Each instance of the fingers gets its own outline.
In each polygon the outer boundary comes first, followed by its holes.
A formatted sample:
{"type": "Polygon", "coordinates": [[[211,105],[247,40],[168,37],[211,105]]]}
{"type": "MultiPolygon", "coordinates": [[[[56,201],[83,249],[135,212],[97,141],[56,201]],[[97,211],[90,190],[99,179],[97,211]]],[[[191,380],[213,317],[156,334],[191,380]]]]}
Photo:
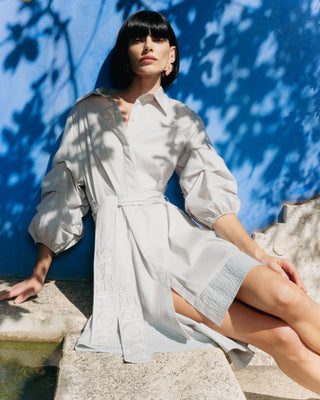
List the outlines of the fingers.
{"type": "Polygon", "coordinates": [[[266,263],[267,267],[271,269],[283,277],[283,278],[290,279],[288,275],[284,269],[282,268],[277,259],[273,258],[270,258],[272,259],[267,262],[269,263],[266,263]]]}
{"type": "Polygon", "coordinates": [[[17,296],[19,292],[19,288],[18,286],[19,284],[13,286],[12,287],[1,291],[0,294],[0,301],[12,298],[17,296]]]}
{"type": "Polygon", "coordinates": [[[33,295],[31,294],[29,294],[25,292],[21,294],[22,295],[17,296],[15,300],[14,301],[15,304],[20,304],[22,303],[30,297],[33,295]]]}
{"type": "Polygon", "coordinates": [[[14,302],[16,304],[20,304],[26,300],[30,297],[35,296],[38,292],[33,285],[30,287],[26,287],[15,296],[17,296],[14,302]]]}
{"type": "Polygon", "coordinates": [[[284,278],[289,280],[290,279],[287,273],[276,263],[275,264],[271,264],[269,267],[272,269],[284,278]]]}
{"type": "Polygon", "coordinates": [[[295,267],[292,272],[292,279],[306,294],[307,292],[307,290],[299,272],[295,267]]]}
{"type": "Polygon", "coordinates": [[[306,293],[307,293],[307,290],[302,280],[301,276],[299,272],[291,261],[286,259],[280,259],[281,267],[287,274],[288,275],[290,280],[291,280],[306,293]]]}
{"type": "Polygon", "coordinates": [[[268,256],[265,263],[268,267],[276,272],[283,277],[290,280],[296,284],[300,289],[306,293],[307,293],[307,290],[302,280],[299,272],[291,261],[292,260],[281,258],[268,256]]]}
{"type": "Polygon", "coordinates": [[[29,297],[34,296],[40,292],[42,288],[42,284],[32,279],[28,279],[26,280],[21,282],[11,287],[0,292],[0,301],[16,297],[15,301],[13,302],[16,304],[20,304],[29,298],[29,297]]]}

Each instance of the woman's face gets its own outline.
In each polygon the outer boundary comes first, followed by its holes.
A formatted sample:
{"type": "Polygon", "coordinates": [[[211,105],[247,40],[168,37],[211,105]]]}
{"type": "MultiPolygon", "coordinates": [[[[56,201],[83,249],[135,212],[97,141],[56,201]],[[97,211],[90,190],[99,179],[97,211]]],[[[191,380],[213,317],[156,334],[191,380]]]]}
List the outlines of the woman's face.
{"type": "Polygon", "coordinates": [[[154,38],[150,34],[143,38],[130,39],[128,49],[128,54],[131,68],[134,75],[143,76],[159,75],[159,79],[162,72],[171,70],[170,68],[175,60],[175,53],[176,49],[175,46],[170,46],[168,39],[158,38],[154,38]]]}

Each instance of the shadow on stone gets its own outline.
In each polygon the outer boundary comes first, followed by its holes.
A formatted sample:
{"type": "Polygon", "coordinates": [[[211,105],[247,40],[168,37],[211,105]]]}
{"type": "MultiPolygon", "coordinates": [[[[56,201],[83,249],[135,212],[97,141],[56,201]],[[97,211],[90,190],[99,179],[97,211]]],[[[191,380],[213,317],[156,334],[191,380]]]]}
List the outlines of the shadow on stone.
{"type": "MultiPolygon", "coordinates": [[[[247,400],[297,400],[299,399],[288,398],[278,397],[261,394],[252,393],[248,392],[244,392],[245,395],[247,400]]],[[[307,400],[315,400],[317,399],[310,398],[308,399],[304,399],[307,400]]],[[[303,400],[302,398],[301,400],[303,400]]]]}
{"type": "Polygon", "coordinates": [[[79,282],[73,281],[75,282],[63,281],[56,281],[55,284],[56,286],[71,303],[87,318],[89,318],[92,312],[93,288],[93,282],[83,282],[79,281],[79,282]]]}

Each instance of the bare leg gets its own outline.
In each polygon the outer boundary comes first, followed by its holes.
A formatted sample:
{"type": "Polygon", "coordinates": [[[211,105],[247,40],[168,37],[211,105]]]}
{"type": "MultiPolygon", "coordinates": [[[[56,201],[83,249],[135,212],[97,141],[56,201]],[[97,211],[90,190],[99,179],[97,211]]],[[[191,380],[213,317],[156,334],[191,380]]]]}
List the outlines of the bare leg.
{"type": "Polygon", "coordinates": [[[208,325],[212,329],[228,337],[249,343],[263,350],[273,356],[280,368],[291,378],[303,386],[319,394],[320,394],[320,356],[306,346],[295,331],[285,323],[277,318],[254,309],[251,307],[236,300],[231,306],[220,328],[200,313],[180,296],[176,292],[172,291],[173,302],[177,312],[194,320],[208,325]]]}
{"type": "Polygon", "coordinates": [[[238,293],[237,298],[246,304],[250,305],[255,308],[277,317],[284,321],[296,331],[301,338],[311,349],[320,354],[320,342],[319,338],[320,332],[320,307],[294,283],[282,277],[273,271],[263,266],[256,266],[248,272],[238,293]]]}

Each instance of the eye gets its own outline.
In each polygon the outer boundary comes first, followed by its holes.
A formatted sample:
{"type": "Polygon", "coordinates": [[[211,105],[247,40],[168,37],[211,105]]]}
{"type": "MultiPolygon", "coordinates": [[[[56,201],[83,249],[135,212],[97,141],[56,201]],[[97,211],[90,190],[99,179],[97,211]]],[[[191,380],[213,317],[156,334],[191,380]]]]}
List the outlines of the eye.
{"type": "Polygon", "coordinates": [[[128,45],[130,46],[136,44],[142,43],[144,40],[144,39],[140,37],[135,37],[137,38],[133,38],[129,39],[129,41],[128,45]]]}
{"type": "Polygon", "coordinates": [[[164,38],[153,38],[153,41],[158,43],[162,43],[166,41],[166,39],[164,38]]]}

